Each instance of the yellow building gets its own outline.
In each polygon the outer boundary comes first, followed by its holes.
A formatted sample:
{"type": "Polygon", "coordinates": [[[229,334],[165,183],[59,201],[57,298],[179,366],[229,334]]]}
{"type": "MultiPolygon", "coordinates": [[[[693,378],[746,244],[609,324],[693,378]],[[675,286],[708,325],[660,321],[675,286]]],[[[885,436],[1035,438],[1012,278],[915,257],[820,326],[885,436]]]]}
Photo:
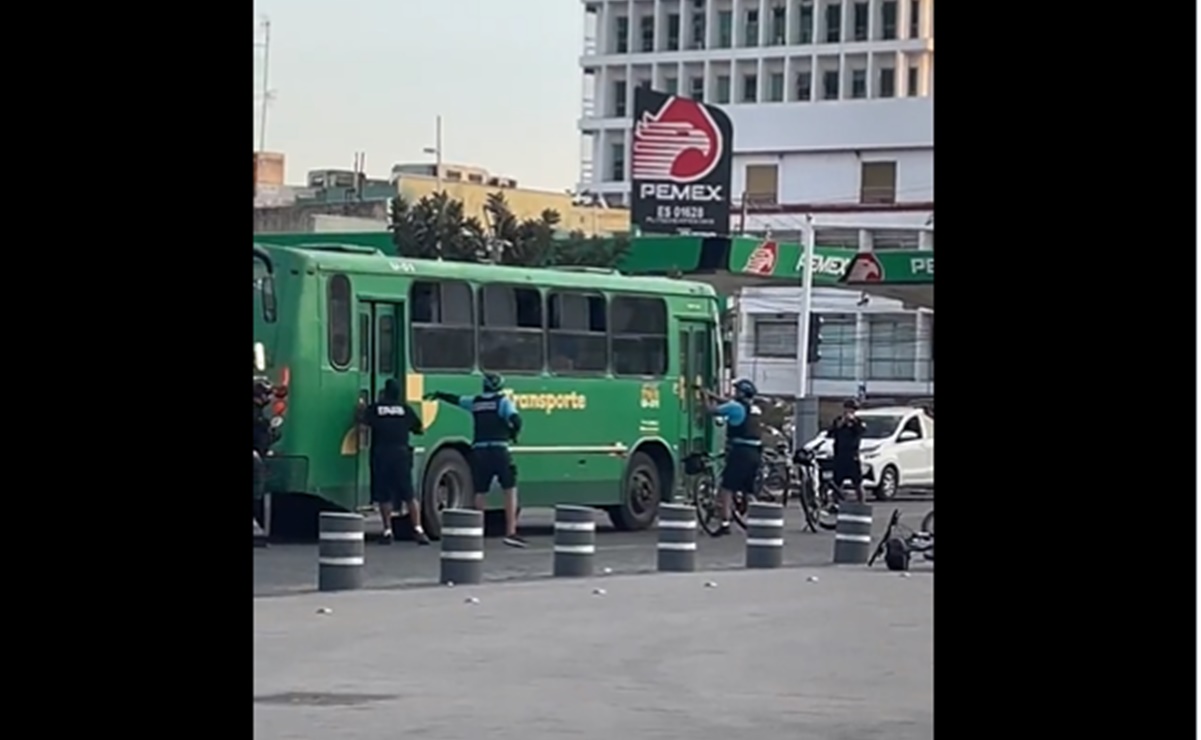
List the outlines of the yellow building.
{"type": "MultiPolygon", "coordinates": [[[[516,187],[514,181],[489,176],[478,168],[443,164],[442,187],[451,199],[463,202],[465,216],[473,216],[485,223],[484,207],[490,194],[502,191],[511,210],[518,219],[538,218],[543,211],[549,209],[558,212],[561,218],[560,228],[566,231],[580,231],[589,235],[603,235],[629,231],[630,215],[627,209],[598,207],[574,204],[572,196],[565,192],[542,191],[516,187]]],[[[393,171],[398,193],[407,200],[413,202],[437,192],[438,180],[433,174],[433,165],[426,165],[429,174],[418,174],[411,171],[419,166],[396,166],[393,171]]]]}

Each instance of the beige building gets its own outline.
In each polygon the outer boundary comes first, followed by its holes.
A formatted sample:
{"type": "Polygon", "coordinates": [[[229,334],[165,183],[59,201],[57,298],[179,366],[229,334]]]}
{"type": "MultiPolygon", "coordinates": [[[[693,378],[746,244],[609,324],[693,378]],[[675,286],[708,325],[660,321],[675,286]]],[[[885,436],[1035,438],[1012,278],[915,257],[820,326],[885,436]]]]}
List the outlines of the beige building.
{"type": "MultiPolygon", "coordinates": [[[[475,217],[485,222],[484,207],[490,194],[501,191],[517,219],[537,218],[545,209],[555,210],[561,217],[561,228],[570,231],[580,231],[590,235],[629,232],[629,210],[622,208],[612,208],[577,204],[568,192],[543,191],[518,187],[518,183],[510,178],[493,176],[482,168],[443,163],[441,185],[450,198],[463,202],[465,215],[475,217]]],[[[413,202],[438,191],[439,182],[434,164],[400,164],[392,168],[392,178],[400,195],[413,202]]]]}

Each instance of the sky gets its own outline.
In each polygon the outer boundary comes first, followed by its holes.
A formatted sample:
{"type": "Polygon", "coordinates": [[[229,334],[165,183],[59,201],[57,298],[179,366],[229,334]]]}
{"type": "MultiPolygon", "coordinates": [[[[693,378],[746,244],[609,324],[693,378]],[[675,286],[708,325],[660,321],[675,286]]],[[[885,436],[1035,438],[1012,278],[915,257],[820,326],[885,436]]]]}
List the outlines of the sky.
{"type": "MultiPolygon", "coordinates": [[[[574,186],[578,177],[580,139],[575,125],[581,109],[581,74],[578,64],[583,34],[583,3],[578,0],[523,0],[517,3],[488,0],[255,0],[255,41],[262,41],[257,24],[262,17],[270,18],[269,87],[274,93],[267,112],[266,149],[286,154],[286,183],[302,185],[309,169],[353,168],[355,152],[365,152],[367,176],[387,178],[393,163],[434,161],[423,149],[434,145],[437,114],[443,116],[443,157],[445,162],[482,166],[494,174],[515,177],[521,186],[560,191],[574,186]]],[[[263,51],[254,48],[254,148],[258,147],[263,51]]]]}

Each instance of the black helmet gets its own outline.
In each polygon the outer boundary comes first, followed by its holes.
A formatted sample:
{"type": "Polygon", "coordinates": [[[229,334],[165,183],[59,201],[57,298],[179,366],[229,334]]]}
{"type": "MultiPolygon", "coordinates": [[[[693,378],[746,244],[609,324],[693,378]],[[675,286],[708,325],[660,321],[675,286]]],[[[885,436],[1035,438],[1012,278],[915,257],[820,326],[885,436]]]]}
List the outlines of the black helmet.
{"type": "Polygon", "coordinates": [[[850,398],[843,402],[843,409],[852,409],[856,410],[860,408],[860,404],[858,400],[853,398],[850,398]]]}
{"type": "Polygon", "coordinates": [[[744,378],[739,378],[733,381],[732,386],[736,397],[746,399],[754,398],[757,394],[757,388],[751,380],[744,378]]]}
{"type": "Polygon", "coordinates": [[[483,377],[483,391],[486,393],[499,393],[504,387],[504,378],[500,374],[494,373],[485,373],[483,377]]]}

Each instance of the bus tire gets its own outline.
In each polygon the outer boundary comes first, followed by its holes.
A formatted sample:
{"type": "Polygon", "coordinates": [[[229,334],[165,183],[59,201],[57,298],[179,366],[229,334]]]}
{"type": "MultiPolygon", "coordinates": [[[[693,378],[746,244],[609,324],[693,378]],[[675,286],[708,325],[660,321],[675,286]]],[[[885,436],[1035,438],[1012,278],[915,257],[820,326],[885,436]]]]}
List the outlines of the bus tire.
{"type": "Polygon", "coordinates": [[[652,526],[657,516],[659,503],[661,499],[661,483],[659,470],[653,459],[643,452],[637,452],[631,458],[624,478],[620,504],[606,508],[614,528],[620,531],[634,531],[643,530],[652,526]]]}
{"type": "Polygon", "coordinates": [[[453,488],[447,495],[453,498],[444,503],[449,507],[470,507],[472,503],[472,477],[470,467],[465,457],[459,451],[452,449],[445,449],[438,452],[430,462],[423,480],[421,501],[423,526],[428,537],[435,541],[441,538],[441,510],[444,506],[438,495],[439,483],[444,481],[453,488]]]}

